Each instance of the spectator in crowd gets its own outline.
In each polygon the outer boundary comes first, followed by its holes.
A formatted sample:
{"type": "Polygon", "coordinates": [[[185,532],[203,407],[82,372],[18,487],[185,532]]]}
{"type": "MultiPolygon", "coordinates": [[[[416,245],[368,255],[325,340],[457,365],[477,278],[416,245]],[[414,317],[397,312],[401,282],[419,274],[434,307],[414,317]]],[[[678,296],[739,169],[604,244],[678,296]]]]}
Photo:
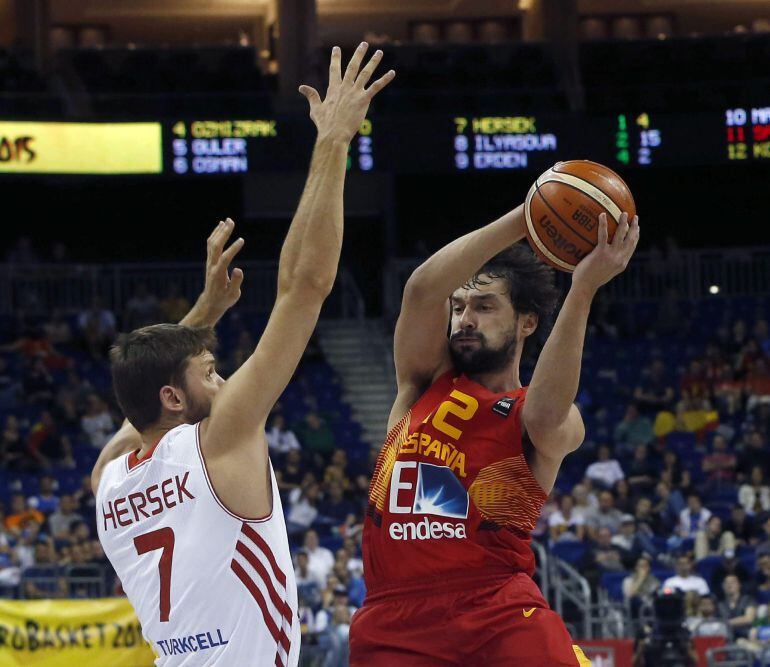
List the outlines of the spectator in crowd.
{"type": "Polygon", "coordinates": [[[680,394],[681,398],[687,401],[702,401],[709,398],[711,391],[710,383],[707,377],[706,368],[702,360],[697,358],[691,360],[687,371],[682,376],[680,383],[680,394]]]}
{"type": "Polygon", "coordinates": [[[561,497],[558,510],[550,515],[549,520],[549,530],[551,542],[554,543],[561,541],[582,541],[585,537],[585,519],[582,512],[577,512],[574,507],[574,501],[571,495],[566,494],[561,497]]]}
{"type": "Polygon", "coordinates": [[[16,469],[22,466],[24,455],[20,424],[18,418],[14,415],[7,415],[5,422],[0,438],[0,468],[16,469]]]}
{"type": "Polygon", "coordinates": [[[711,594],[699,596],[695,615],[688,617],[685,624],[690,633],[694,637],[729,637],[729,626],[718,614],[716,598],[711,594]]]}
{"type": "Polygon", "coordinates": [[[733,533],[737,545],[752,545],[756,543],[756,528],[754,524],[753,518],[748,515],[745,508],[741,504],[732,505],[730,518],[726,524],[725,529],[733,533]]]}
{"type": "Polygon", "coordinates": [[[320,487],[312,474],[308,473],[304,478],[301,486],[292,490],[289,494],[289,508],[287,514],[287,531],[290,537],[303,532],[310,528],[318,515],[317,505],[320,499],[321,492],[320,487]]]}
{"type": "Polygon", "coordinates": [[[51,540],[40,538],[34,546],[34,566],[45,573],[44,578],[38,579],[33,578],[25,582],[24,589],[24,598],[31,599],[63,598],[67,596],[67,584],[57,564],[57,555],[51,540]]]}
{"type": "Polygon", "coordinates": [[[745,433],[745,439],[739,459],[738,464],[738,481],[742,482],[746,482],[749,478],[751,471],[754,467],[761,467],[766,476],[768,469],[768,458],[765,446],[765,439],[762,432],[753,428],[745,433]]]}
{"type": "Polygon", "coordinates": [[[670,484],[675,488],[680,490],[684,488],[689,489],[692,483],[690,472],[682,467],[679,456],[675,451],[668,449],[663,452],[663,468],[657,475],[662,479],[668,479],[670,484]]]}
{"type": "Polygon", "coordinates": [[[109,346],[115,337],[116,331],[116,317],[112,311],[104,307],[101,300],[98,296],[93,299],[90,307],[79,314],[77,324],[86,348],[95,359],[103,359],[109,346]]]}
{"type": "Polygon", "coordinates": [[[650,457],[647,445],[643,444],[635,446],[633,459],[626,467],[626,478],[633,493],[638,494],[645,494],[652,490],[655,485],[657,476],[657,469],[650,457]]]}
{"type": "Polygon", "coordinates": [[[40,477],[38,484],[39,488],[38,494],[32,496],[27,499],[27,506],[38,510],[46,516],[48,516],[58,510],[60,502],[59,498],[55,492],[56,480],[51,475],[44,475],[40,477]]]}
{"type": "Polygon", "coordinates": [[[712,513],[707,508],[703,507],[701,498],[699,494],[693,492],[688,496],[687,503],[687,507],[680,512],[679,536],[685,539],[690,538],[694,539],[698,531],[704,529],[712,513]]]}
{"type": "Polygon", "coordinates": [[[301,446],[295,434],[287,427],[285,419],[281,413],[274,413],[270,419],[270,425],[266,433],[267,441],[271,454],[285,454],[294,449],[301,450],[301,446]]]}
{"type": "Polygon", "coordinates": [[[574,503],[574,509],[575,513],[582,515],[585,520],[585,515],[598,507],[598,500],[595,493],[591,492],[586,484],[582,483],[578,483],[573,488],[571,493],[574,503]]]}
{"type": "Polygon", "coordinates": [[[632,496],[632,491],[628,479],[621,479],[614,485],[613,490],[615,501],[615,507],[623,514],[631,514],[634,510],[635,496],[632,496]]]}
{"type": "Polygon", "coordinates": [[[302,461],[302,455],[300,449],[290,449],[286,454],[286,458],[283,466],[275,470],[277,483],[282,496],[288,498],[288,494],[295,489],[299,489],[306,473],[303,468],[302,461]]]}
{"type": "Polygon", "coordinates": [[[750,413],[754,408],[762,403],[767,401],[770,396],[770,367],[767,359],[763,357],[757,360],[747,374],[745,381],[745,389],[747,397],[746,408],[750,413]]]}
{"type": "Polygon", "coordinates": [[[313,455],[319,457],[323,461],[328,461],[335,448],[335,441],[333,433],[327,423],[313,410],[307,413],[303,422],[297,429],[297,435],[303,447],[313,455]]]}
{"type": "Polygon", "coordinates": [[[597,460],[587,467],[585,475],[591,482],[601,488],[608,489],[612,488],[617,481],[624,478],[625,476],[619,462],[614,458],[612,458],[610,446],[606,444],[600,444],[597,449],[597,460]]]}
{"type": "Polygon", "coordinates": [[[648,496],[643,496],[637,499],[634,510],[634,516],[637,526],[637,534],[644,553],[654,557],[658,556],[658,549],[655,544],[654,539],[656,536],[663,533],[663,524],[661,518],[653,512],[653,506],[652,501],[648,496]]]}
{"type": "Polygon", "coordinates": [[[596,538],[588,551],[581,571],[593,586],[596,587],[602,572],[621,572],[626,569],[623,563],[623,553],[621,548],[612,543],[612,533],[609,528],[603,527],[597,531],[596,538]]]}
{"type": "Polygon", "coordinates": [[[757,571],[753,580],[753,587],[756,592],[757,597],[760,602],[767,604],[770,600],[770,553],[762,553],[757,560],[757,571]]]}
{"type": "Polygon", "coordinates": [[[633,452],[637,445],[646,445],[650,443],[655,439],[652,422],[646,417],[640,414],[638,407],[634,402],[627,405],[623,420],[617,425],[614,431],[614,437],[617,453],[622,456],[626,456],[633,452]]]}
{"type": "Polygon", "coordinates": [[[637,528],[634,516],[629,514],[624,514],[621,521],[621,525],[618,533],[611,538],[611,543],[620,549],[623,563],[628,570],[635,564],[644,551],[637,534],[637,528]]]}
{"type": "Polygon", "coordinates": [[[28,463],[36,468],[50,469],[55,463],[64,468],[75,468],[75,463],[73,458],[71,442],[67,436],[62,435],[50,410],[43,410],[38,421],[32,426],[28,435],[25,447],[28,463]]]}
{"type": "Polygon", "coordinates": [[[239,332],[236,344],[231,353],[228,363],[229,371],[234,372],[253,354],[255,346],[250,330],[244,329],[239,332]]]}
{"type": "Polygon", "coordinates": [[[765,519],[762,525],[762,533],[758,537],[757,554],[770,553],[770,515],[765,518],[765,519]]]}
{"type": "Polygon", "coordinates": [[[21,390],[21,385],[17,377],[10,372],[7,360],[0,355],[0,410],[12,407],[16,404],[21,390]]]}
{"type": "Polygon", "coordinates": [[[770,487],[765,482],[764,468],[761,466],[755,466],[751,468],[748,481],[740,486],[738,497],[739,502],[744,508],[748,514],[753,515],[770,511],[770,487]]]}
{"type": "Polygon", "coordinates": [[[634,390],[634,400],[643,414],[653,416],[662,411],[671,410],[674,403],[675,393],[666,373],[666,367],[662,360],[656,358],[643,375],[643,379],[634,390]]]}
{"type": "Polygon", "coordinates": [[[90,475],[84,475],[81,479],[81,485],[72,495],[76,510],[81,516],[88,520],[92,530],[95,534],[96,501],[92,491],[90,475]]]}
{"type": "Polygon", "coordinates": [[[73,527],[76,523],[83,523],[83,517],[76,512],[76,503],[71,495],[66,494],[61,497],[58,509],[51,514],[48,518],[48,523],[52,537],[58,540],[70,540],[73,527]]]}
{"type": "Polygon", "coordinates": [[[168,288],[167,295],[160,303],[161,320],[166,322],[177,323],[184,318],[190,309],[190,302],[181,293],[178,283],[171,283],[168,288]]]}
{"type": "Polygon", "coordinates": [[[323,667],[347,667],[349,652],[348,648],[349,644],[348,639],[351,620],[353,613],[357,610],[349,603],[347,589],[341,585],[333,588],[333,597],[330,604],[323,607],[315,617],[315,628],[320,637],[320,645],[326,648],[327,652],[322,663],[323,667]]]}
{"type": "Polygon", "coordinates": [[[722,591],[722,585],[725,578],[731,575],[737,576],[741,582],[748,586],[751,582],[752,576],[748,569],[742,563],[733,550],[726,550],[721,559],[713,569],[709,583],[709,585],[712,591],[722,591]]]}
{"type": "Polygon", "coordinates": [[[14,494],[11,499],[11,506],[9,514],[5,517],[5,527],[12,535],[19,535],[31,523],[36,523],[38,526],[44,523],[45,517],[42,512],[36,509],[28,507],[23,494],[14,494]]]}
{"type": "Polygon", "coordinates": [[[83,431],[87,436],[92,446],[97,449],[101,449],[107,443],[114,433],[116,429],[116,424],[106,404],[99,395],[92,393],[86,398],[86,408],[85,413],[81,419],[81,427],[83,431]]]}
{"type": "Polygon", "coordinates": [[[680,590],[686,593],[693,591],[702,596],[710,594],[709,585],[701,576],[694,574],[693,569],[693,560],[691,554],[685,553],[677,557],[675,570],[676,574],[663,582],[663,587],[673,589],[680,590]]]}
{"type": "Polygon", "coordinates": [[[47,338],[52,345],[67,345],[71,343],[73,339],[73,332],[68,320],[65,317],[61,309],[54,309],[50,320],[43,325],[43,329],[47,338]]]}
{"type": "Polygon", "coordinates": [[[644,602],[650,602],[654,594],[660,587],[660,582],[651,571],[651,565],[649,559],[644,557],[639,557],[636,561],[633,572],[622,581],[622,588],[624,599],[633,606],[631,607],[637,609],[640,604],[644,602]]]}
{"type": "Polygon", "coordinates": [[[355,508],[353,504],[344,497],[344,491],[342,485],[338,482],[334,482],[326,486],[327,490],[323,498],[318,505],[319,514],[317,521],[336,527],[345,526],[352,526],[355,522],[355,508]]]}
{"type": "Polygon", "coordinates": [[[139,283],[133,295],[126,304],[123,316],[123,330],[130,331],[151,324],[159,322],[160,316],[160,309],[157,297],[151,293],[145,283],[139,283]]]}
{"type": "Polygon", "coordinates": [[[8,589],[12,589],[18,585],[21,577],[21,571],[18,560],[11,546],[13,537],[5,528],[5,508],[0,504],[0,596],[8,596],[8,589]]]}
{"type": "Polygon", "coordinates": [[[708,519],[705,527],[697,530],[695,540],[695,556],[697,561],[710,556],[723,556],[726,552],[734,553],[736,546],[735,536],[729,531],[723,529],[722,521],[719,516],[713,515],[708,519]]]}
{"type": "Polygon", "coordinates": [[[11,352],[17,352],[25,362],[40,361],[45,369],[50,371],[64,369],[70,365],[70,360],[55,349],[45,330],[44,326],[29,327],[22,336],[14,342],[0,346],[0,351],[11,352]]]}
{"type": "Polygon", "coordinates": [[[42,359],[38,358],[26,364],[22,384],[25,399],[28,404],[34,404],[49,405],[53,399],[54,381],[52,375],[42,359]]]}
{"type": "Polygon", "coordinates": [[[716,434],[713,440],[711,453],[705,456],[702,462],[702,470],[706,478],[710,484],[710,488],[716,488],[725,483],[731,483],[735,480],[737,463],[737,459],[734,453],[729,451],[727,439],[722,434],[716,434]]]}
{"type": "Polygon", "coordinates": [[[308,570],[314,580],[322,583],[322,587],[326,586],[328,578],[335,564],[335,560],[334,556],[330,550],[320,545],[318,534],[315,530],[308,530],[305,534],[303,542],[303,546],[308,556],[308,570]]]}
{"type": "Polygon", "coordinates": [[[724,599],[719,604],[719,615],[727,621],[733,632],[734,637],[748,638],[749,631],[756,618],[757,608],[751,597],[742,593],[741,583],[738,577],[734,575],[728,575],[723,582],[724,599]]]}
{"type": "Polygon", "coordinates": [[[321,600],[321,591],[325,586],[325,580],[319,576],[319,572],[311,571],[309,567],[309,558],[308,553],[304,548],[300,548],[295,555],[295,576],[299,595],[305,599],[311,607],[317,606],[321,600]]]}
{"type": "Polygon", "coordinates": [[[621,523],[622,513],[614,507],[614,497],[611,491],[602,491],[599,496],[599,504],[595,511],[591,512],[586,518],[586,524],[589,536],[592,540],[597,540],[599,531],[603,528],[607,528],[610,532],[610,537],[618,532],[621,523]]]}

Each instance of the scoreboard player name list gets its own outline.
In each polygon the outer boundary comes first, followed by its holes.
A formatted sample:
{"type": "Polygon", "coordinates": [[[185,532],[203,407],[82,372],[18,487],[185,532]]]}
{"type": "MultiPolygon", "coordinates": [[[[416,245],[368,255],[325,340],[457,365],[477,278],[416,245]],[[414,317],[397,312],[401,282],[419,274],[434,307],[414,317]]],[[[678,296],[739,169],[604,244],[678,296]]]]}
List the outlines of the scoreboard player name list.
{"type": "Polygon", "coordinates": [[[184,174],[190,172],[197,174],[228,173],[245,173],[249,171],[249,141],[269,139],[277,136],[276,120],[251,120],[249,121],[195,121],[188,123],[178,122],[173,125],[172,132],[175,137],[172,141],[173,167],[175,173],[184,174]]]}
{"type": "Polygon", "coordinates": [[[454,140],[455,156],[455,166],[459,169],[522,169],[528,167],[529,154],[533,152],[544,152],[551,153],[557,150],[557,136],[552,133],[538,133],[536,117],[530,116],[510,116],[508,117],[478,117],[474,118],[458,117],[454,119],[457,133],[454,140]]]}

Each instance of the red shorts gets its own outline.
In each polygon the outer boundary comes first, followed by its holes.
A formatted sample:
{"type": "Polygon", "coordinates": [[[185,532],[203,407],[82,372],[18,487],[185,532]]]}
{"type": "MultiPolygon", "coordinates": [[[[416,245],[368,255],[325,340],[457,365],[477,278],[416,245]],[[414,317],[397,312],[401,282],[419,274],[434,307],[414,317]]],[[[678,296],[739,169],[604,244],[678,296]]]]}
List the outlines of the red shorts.
{"type": "Polygon", "coordinates": [[[350,667],[498,667],[516,665],[531,667],[582,667],[591,664],[573,642],[561,618],[551,610],[532,580],[525,572],[471,583],[466,581],[458,592],[457,582],[451,582],[451,592],[425,586],[368,597],[364,606],[354,614],[350,630],[350,667]]]}

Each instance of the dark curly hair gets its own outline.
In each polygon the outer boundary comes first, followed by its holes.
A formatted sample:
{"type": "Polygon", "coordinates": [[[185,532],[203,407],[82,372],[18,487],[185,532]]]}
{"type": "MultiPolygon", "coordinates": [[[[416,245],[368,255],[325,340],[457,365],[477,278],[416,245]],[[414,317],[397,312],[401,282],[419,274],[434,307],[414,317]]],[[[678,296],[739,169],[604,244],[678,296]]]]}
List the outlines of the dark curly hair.
{"type": "Polygon", "coordinates": [[[538,316],[538,326],[535,332],[525,340],[523,356],[531,355],[543,345],[552,326],[552,318],[561,294],[555,283],[555,271],[543,263],[524,242],[513,245],[493,257],[482,266],[467,284],[468,288],[489,284],[491,279],[501,279],[506,281],[514,310],[518,313],[532,313],[538,316]]]}

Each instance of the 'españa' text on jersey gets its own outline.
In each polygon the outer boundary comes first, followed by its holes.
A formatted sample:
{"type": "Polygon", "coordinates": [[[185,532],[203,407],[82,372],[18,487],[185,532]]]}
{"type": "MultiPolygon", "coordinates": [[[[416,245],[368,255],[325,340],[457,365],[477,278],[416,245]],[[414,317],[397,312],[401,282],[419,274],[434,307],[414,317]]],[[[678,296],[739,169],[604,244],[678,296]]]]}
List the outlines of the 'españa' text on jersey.
{"type": "Polygon", "coordinates": [[[535,562],[530,546],[531,534],[547,496],[531,474],[522,443],[521,411],[526,397],[526,388],[497,394],[465,377],[451,372],[439,377],[388,435],[376,465],[370,489],[368,510],[364,530],[364,555],[367,592],[372,593],[435,580],[445,585],[450,579],[496,571],[533,573],[535,562]]]}

